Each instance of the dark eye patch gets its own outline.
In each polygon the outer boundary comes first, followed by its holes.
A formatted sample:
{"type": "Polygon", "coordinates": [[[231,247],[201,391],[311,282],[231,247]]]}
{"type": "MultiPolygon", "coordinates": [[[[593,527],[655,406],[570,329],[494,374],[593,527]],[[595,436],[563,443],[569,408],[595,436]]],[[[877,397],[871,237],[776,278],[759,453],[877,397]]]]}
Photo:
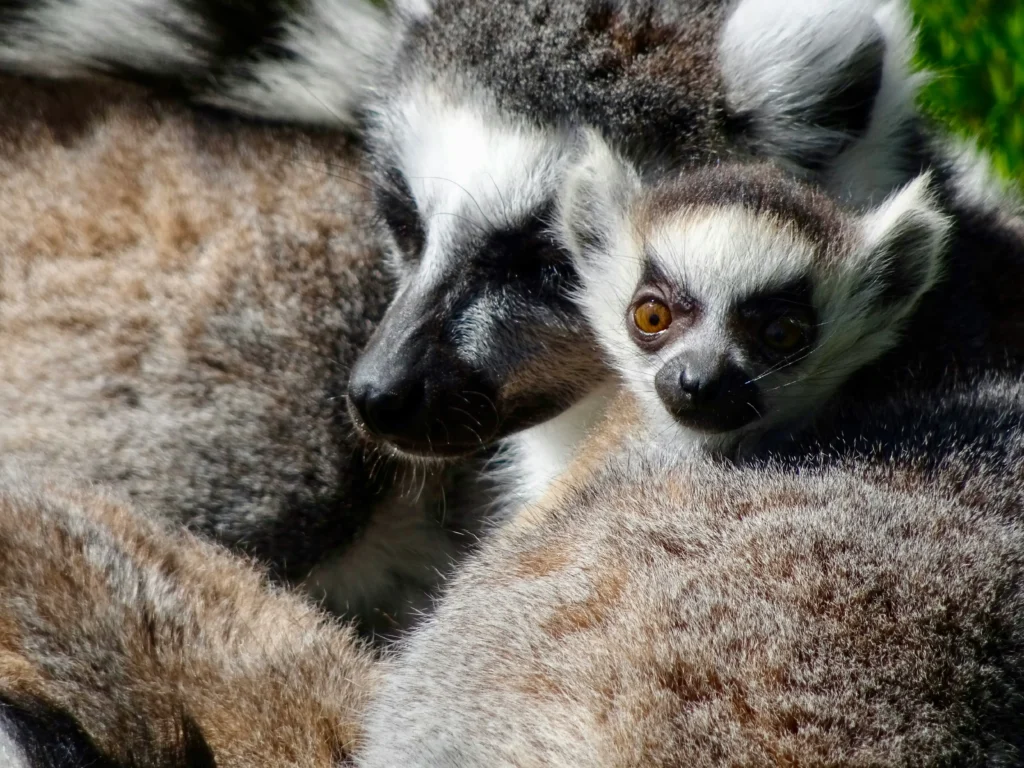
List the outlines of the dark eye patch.
{"type": "Polygon", "coordinates": [[[803,278],[787,285],[748,297],[737,304],[735,315],[735,329],[750,354],[765,362],[777,364],[781,361],[797,362],[813,345],[818,337],[817,313],[812,301],[812,286],[809,279],[803,278]],[[763,333],[773,322],[786,318],[791,319],[807,330],[798,345],[782,354],[764,343],[763,333]]]}
{"type": "Polygon", "coordinates": [[[481,245],[478,267],[486,280],[509,283],[526,293],[560,294],[566,293],[578,285],[578,276],[572,264],[570,254],[558,244],[550,229],[550,221],[553,210],[552,205],[546,205],[515,226],[489,233],[481,245]]]}
{"type": "Polygon", "coordinates": [[[408,258],[418,258],[424,248],[426,240],[426,232],[420,217],[410,188],[403,174],[396,168],[391,168],[383,173],[383,181],[375,190],[375,200],[378,213],[392,234],[398,246],[408,258]]]}

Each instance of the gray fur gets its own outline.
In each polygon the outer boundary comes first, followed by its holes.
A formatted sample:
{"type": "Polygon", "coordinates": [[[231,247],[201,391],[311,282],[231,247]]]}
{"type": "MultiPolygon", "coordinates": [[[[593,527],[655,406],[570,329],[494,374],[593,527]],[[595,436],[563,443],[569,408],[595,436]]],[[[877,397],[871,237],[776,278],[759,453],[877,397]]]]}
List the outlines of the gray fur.
{"type": "Polygon", "coordinates": [[[819,463],[810,457],[741,468],[679,459],[636,430],[636,417],[623,402],[595,440],[608,439],[612,446],[566,477],[556,492],[490,539],[454,580],[435,617],[411,638],[371,712],[361,766],[561,766],[774,765],[778,764],[1007,766],[1024,764],[1024,528],[1021,523],[1022,391],[1018,381],[1000,380],[947,390],[928,401],[905,401],[874,409],[875,424],[932,425],[882,459],[868,452],[819,463]],[[941,463],[943,483],[923,468],[941,463]]]}
{"type": "Polygon", "coordinates": [[[27,3],[17,0],[1,0],[0,5],[0,70],[45,77],[78,78],[99,73],[137,79],[185,92],[198,103],[253,117],[342,128],[356,128],[367,93],[390,45],[391,23],[384,11],[368,0],[274,0],[242,4],[217,0],[44,0],[27,3]]]}

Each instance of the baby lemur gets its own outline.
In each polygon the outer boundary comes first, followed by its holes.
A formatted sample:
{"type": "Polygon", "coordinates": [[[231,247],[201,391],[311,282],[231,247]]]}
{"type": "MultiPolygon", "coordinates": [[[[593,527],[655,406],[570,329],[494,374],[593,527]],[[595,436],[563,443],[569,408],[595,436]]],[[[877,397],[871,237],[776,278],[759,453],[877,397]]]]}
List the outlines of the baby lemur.
{"type": "Polygon", "coordinates": [[[720,454],[745,456],[762,444],[767,436],[790,433],[807,423],[852,375],[893,348],[920,299],[940,279],[942,250],[950,226],[929,191],[929,176],[922,176],[866,214],[847,212],[826,195],[765,165],[720,165],[690,172],[649,187],[596,136],[590,135],[582,161],[570,176],[561,212],[561,227],[584,283],[578,298],[613,368],[644,405],[657,439],[720,454]]]}

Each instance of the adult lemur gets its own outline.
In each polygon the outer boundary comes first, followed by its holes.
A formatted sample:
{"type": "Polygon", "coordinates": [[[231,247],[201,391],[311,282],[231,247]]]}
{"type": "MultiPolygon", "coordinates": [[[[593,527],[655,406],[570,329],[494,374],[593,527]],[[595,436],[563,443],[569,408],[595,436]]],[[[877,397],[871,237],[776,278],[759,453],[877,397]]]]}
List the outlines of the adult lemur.
{"type": "MultiPolygon", "coordinates": [[[[905,18],[899,8],[855,0],[790,7],[776,15],[772,2],[491,2],[464,0],[402,5],[390,16],[348,2],[180,3],[84,1],[0,4],[0,66],[34,75],[127,74],[188,94],[200,102],[259,116],[359,128],[358,115],[367,113],[377,209],[399,293],[378,325],[388,293],[363,214],[368,205],[359,179],[362,149],[332,136],[311,137],[219,122],[133,96],[70,97],[75,90],[5,81],[3,264],[0,451],[25,465],[61,469],[117,486],[154,514],[182,521],[269,560],[288,577],[302,578],[317,566],[334,608],[393,614],[424,589],[459,548],[437,521],[451,523],[459,506],[447,491],[413,504],[379,496],[348,416],[384,443],[418,454],[460,454],[564,412],[605,369],[567,292],[577,283],[567,255],[545,230],[566,153],[569,122],[590,121],[649,169],[743,153],[771,157],[857,201],[887,191],[919,163],[905,18]],[[374,339],[349,383],[354,356],[376,325],[374,339]]],[[[571,409],[562,421],[521,434],[530,490],[559,469],[563,440],[582,419],[571,409]]]]}

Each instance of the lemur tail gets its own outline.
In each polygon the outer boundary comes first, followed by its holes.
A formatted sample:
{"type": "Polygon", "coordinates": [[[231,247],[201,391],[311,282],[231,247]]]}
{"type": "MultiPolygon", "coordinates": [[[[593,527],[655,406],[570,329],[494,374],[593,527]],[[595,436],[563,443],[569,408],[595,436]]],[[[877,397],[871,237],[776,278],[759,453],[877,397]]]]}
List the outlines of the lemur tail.
{"type": "Polygon", "coordinates": [[[343,128],[356,126],[370,84],[389,46],[392,18],[370,0],[96,0],[0,0],[0,70],[52,78],[65,78],[104,74],[170,86],[197,102],[252,117],[343,128]]]}

